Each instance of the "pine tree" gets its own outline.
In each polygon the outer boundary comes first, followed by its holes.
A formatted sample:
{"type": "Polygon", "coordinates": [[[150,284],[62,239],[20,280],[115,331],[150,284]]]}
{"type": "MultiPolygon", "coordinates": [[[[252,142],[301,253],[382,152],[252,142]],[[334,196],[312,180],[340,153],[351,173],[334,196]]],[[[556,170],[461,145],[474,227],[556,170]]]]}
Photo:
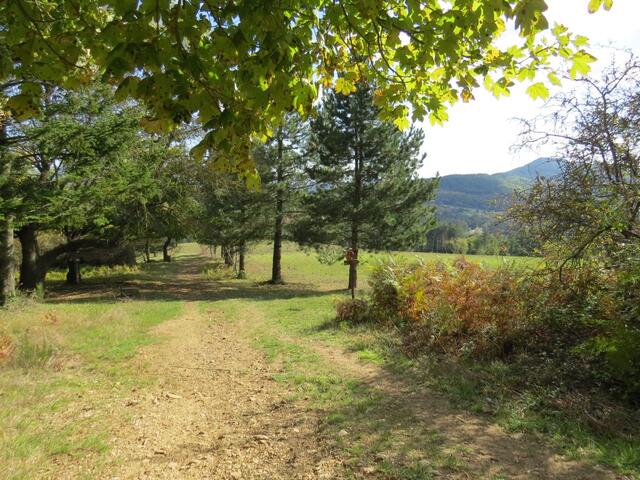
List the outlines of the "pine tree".
{"type": "Polygon", "coordinates": [[[282,274],[281,260],[282,256],[282,242],[285,234],[284,230],[285,218],[296,203],[302,187],[302,172],[303,151],[308,135],[308,124],[297,115],[287,115],[270,140],[254,149],[254,154],[263,182],[263,188],[273,204],[273,250],[271,283],[280,284],[284,282],[282,274]]]}
{"type": "Polygon", "coordinates": [[[379,119],[378,110],[374,104],[371,89],[363,86],[349,96],[333,93],[328,93],[317,118],[311,122],[310,148],[306,170],[312,182],[304,199],[305,215],[295,224],[295,237],[299,243],[316,247],[323,245],[337,245],[351,249],[356,261],[350,263],[348,289],[357,287],[357,253],[359,248],[378,250],[400,249],[415,246],[423,242],[426,232],[434,222],[433,208],[426,203],[434,197],[436,182],[419,178],[417,172],[425,157],[419,153],[424,136],[421,130],[412,128],[405,133],[398,130],[394,125],[379,119]]]}
{"type": "Polygon", "coordinates": [[[247,188],[244,181],[235,174],[223,174],[211,175],[211,169],[204,167],[201,188],[201,198],[202,210],[199,231],[197,235],[200,242],[209,245],[220,245],[227,265],[233,264],[232,257],[238,254],[238,278],[245,278],[245,257],[248,244],[255,241],[265,239],[270,226],[268,211],[269,202],[263,190],[255,191],[247,188]]]}

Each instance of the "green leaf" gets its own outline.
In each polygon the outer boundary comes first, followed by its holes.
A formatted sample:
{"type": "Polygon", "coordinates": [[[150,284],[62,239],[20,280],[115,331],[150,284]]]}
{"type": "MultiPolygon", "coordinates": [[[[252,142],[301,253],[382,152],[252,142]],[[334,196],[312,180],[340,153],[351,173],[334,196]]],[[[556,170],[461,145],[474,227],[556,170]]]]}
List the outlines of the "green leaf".
{"type": "Polygon", "coordinates": [[[116,100],[121,101],[129,97],[132,97],[136,93],[138,84],[140,78],[131,76],[124,79],[120,84],[115,92],[115,96],[116,100]]]}
{"type": "Polygon", "coordinates": [[[588,39],[586,36],[578,35],[574,38],[573,42],[576,47],[581,47],[587,45],[589,40],[588,39]]]}
{"type": "Polygon", "coordinates": [[[560,86],[562,85],[561,81],[554,72],[549,72],[547,76],[548,79],[553,85],[560,86]]]}
{"type": "Polygon", "coordinates": [[[599,10],[603,2],[603,0],[590,0],[588,5],[588,9],[589,13],[594,13],[598,10],[599,10]]]}
{"type": "Polygon", "coordinates": [[[26,94],[21,94],[10,97],[6,104],[12,115],[16,120],[21,121],[40,115],[40,110],[36,97],[26,94]]]}
{"type": "Polygon", "coordinates": [[[575,79],[580,75],[587,75],[591,69],[590,64],[597,60],[596,58],[584,51],[579,51],[572,57],[572,66],[570,70],[570,78],[575,79]]]}
{"type": "Polygon", "coordinates": [[[534,100],[539,98],[545,100],[549,97],[549,91],[547,87],[542,82],[538,82],[528,87],[526,91],[529,96],[534,100]]]}

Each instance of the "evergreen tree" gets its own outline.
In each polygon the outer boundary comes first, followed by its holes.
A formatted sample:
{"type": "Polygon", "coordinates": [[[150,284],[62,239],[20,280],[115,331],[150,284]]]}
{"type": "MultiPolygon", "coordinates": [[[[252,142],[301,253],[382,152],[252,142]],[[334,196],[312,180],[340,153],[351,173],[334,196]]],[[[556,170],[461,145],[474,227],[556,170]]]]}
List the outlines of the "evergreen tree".
{"type": "Polygon", "coordinates": [[[268,210],[269,205],[268,198],[263,190],[258,191],[247,188],[243,179],[234,174],[219,174],[211,175],[211,166],[206,166],[203,172],[203,180],[201,186],[201,212],[200,229],[198,236],[200,242],[209,245],[220,245],[225,262],[229,266],[233,263],[232,256],[238,255],[238,278],[245,278],[245,255],[248,244],[254,241],[267,238],[270,224],[268,210]]]}
{"type": "Polygon", "coordinates": [[[281,262],[285,219],[290,210],[297,202],[303,184],[302,175],[303,149],[308,137],[308,125],[297,115],[288,115],[274,133],[273,137],[263,144],[255,148],[254,154],[263,182],[263,187],[273,205],[273,249],[271,283],[278,284],[283,282],[281,262]]]}
{"type": "Polygon", "coordinates": [[[380,120],[370,88],[362,87],[350,95],[328,93],[317,118],[311,122],[310,148],[306,170],[312,182],[304,199],[305,215],[295,224],[295,237],[299,243],[314,246],[333,244],[352,249],[356,261],[350,263],[349,289],[357,286],[357,252],[359,248],[375,249],[400,249],[419,245],[434,221],[433,208],[426,203],[433,198],[437,182],[419,178],[416,173],[425,158],[419,152],[423,139],[423,131],[411,128],[404,134],[392,124],[380,120]]]}
{"type": "MultiPolygon", "coordinates": [[[[19,159],[18,167],[13,169],[8,181],[20,194],[20,201],[14,209],[16,232],[22,248],[22,260],[20,266],[20,287],[26,290],[33,290],[43,282],[48,268],[60,255],[75,251],[79,248],[100,243],[96,236],[113,238],[114,230],[110,213],[114,213],[116,200],[113,190],[114,173],[118,171],[117,165],[123,161],[136,141],[140,113],[134,108],[124,108],[116,103],[109,87],[97,85],[77,93],[51,87],[42,106],[41,119],[12,123],[11,128],[17,140],[9,147],[9,154],[19,159]],[[38,234],[43,231],[57,231],[67,239],[66,243],[46,252],[41,252],[38,243],[38,234]]],[[[134,183],[130,178],[127,184],[134,183]]]]}

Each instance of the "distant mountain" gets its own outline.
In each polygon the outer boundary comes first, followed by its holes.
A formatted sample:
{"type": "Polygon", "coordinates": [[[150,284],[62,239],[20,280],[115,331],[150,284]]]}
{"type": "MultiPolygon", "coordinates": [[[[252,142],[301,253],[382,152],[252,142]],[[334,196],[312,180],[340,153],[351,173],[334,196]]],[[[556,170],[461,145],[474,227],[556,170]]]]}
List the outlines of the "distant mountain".
{"type": "Polygon", "coordinates": [[[496,214],[505,210],[507,200],[514,189],[522,188],[532,183],[537,176],[552,177],[560,173],[560,167],[557,160],[548,158],[540,158],[523,166],[504,172],[493,174],[461,174],[447,175],[440,178],[440,187],[435,200],[438,218],[443,221],[464,222],[471,228],[479,227],[485,227],[494,221],[496,214]]]}

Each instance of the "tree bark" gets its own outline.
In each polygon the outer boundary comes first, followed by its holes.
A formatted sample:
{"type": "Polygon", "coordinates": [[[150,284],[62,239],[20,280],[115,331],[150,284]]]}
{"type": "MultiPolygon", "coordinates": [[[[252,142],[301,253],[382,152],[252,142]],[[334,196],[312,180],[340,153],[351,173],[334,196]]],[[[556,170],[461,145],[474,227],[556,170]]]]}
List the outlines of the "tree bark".
{"type": "Polygon", "coordinates": [[[272,274],[271,283],[278,284],[283,283],[281,264],[282,250],[282,239],[284,211],[284,193],[282,188],[282,184],[284,179],[283,164],[283,140],[282,127],[278,129],[277,146],[278,144],[277,155],[276,180],[276,200],[275,213],[274,240],[272,264],[272,274]]]}
{"type": "Polygon", "coordinates": [[[171,257],[168,252],[168,249],[172,240],[172,238],[171,237],[167,237],[167,238],[163,245],[163,261],[165,262],[169,262],[171,261],[171,257]]]}
{"type": "MultiPolygon", "coordinates": [[[[9,212],[5,212],[4,219],[0,224],[0,305],[4,305],[15,293],[15,287],[14,240],[14,218],[13,214],[9,212]]],[[[7,154],[7,142],[6,119],[1,117],[0,122],[0,163],[0,172],[5,179],[9,179],[11,172],[11,163],[7,154]]]]}
{"type": "Polygon", "coordinates": [[[0,223],[0,305],[4,305],[9,299],[15,295],[15,279],[14,250],[14,239],[13,214],[6,214],[4,221],[0,223]]]}
{"type": "Polygon", "coordinates": [[[112,246],[109,241],[105,240],[86,238],[82,238],[76,239],[64,244],[59,245],[46,252],[40,254],[37,241],[37,230],[33,225],[29,225],[19,230],[17,235],[21,243],[22,251],[22,262],[20,268],[20,275],[19,288],[23,290],[27,290],[31,291],[36,290],[39,286],[43,288],[47,272],[55,260],[62,255],[71,252],[75,252],[84,248],[108,248],[112,246]]]}
{"type": "Polygon", "coordinates": [[[357,275],[359,236],[359,211],[361,203],[362,175],[361,176],[362,162],[362,150],[358,133],[358,129],[356,126],[354,133],[356,141],[356,149],[354,157],[354,186],[353,209],[351,223],[351,231],[350,246],[354,253],[354,261],[349,264],[349,277],[348,288],[352,293],[352,298],[355,297],[355,290],[357,287],[357,275]]]}
{"type": "Polygon", "coordinates": [[[22,290],[33,291],[37,289],[39,285],[42,286],[44,282],[44,277],[39,266],[39,252],[37,238],[37,229],[32,225],[27,225],[18,230],[18,237],[21,243],[22,257],[20,268],[19,288],[22,290]]]}
{"type": "Polygon", "coordinates": [[[221,254],[224,260],[224,262],[227,267],[230,267],[234,265],[233,256],[231,250],[228,246],[223,245],[221,248],[221,254]]]}
{"type": "Polygon", "coordinates": [[[68,267],[68,271],[66,276],[66,280],[68,284],[75,285],[80,284],[81,280],[80,260],[77,258],[70,258],[67,263],[68,267]]]}
{"type": "Polygon", "coordinates": [[[148,264],[150,261],[150,244],[149,239],[146,239],[145,244],[145,251],[144,249],[145,259],[148,264]]]}
{"type": "Polygon", "coordinates": [[[244,242],[240,245],[239,249],[238,268],[238,273],[237,277],[242,279],[246,278],[245,265],[245,259],[246,247],[244,242]]]}

